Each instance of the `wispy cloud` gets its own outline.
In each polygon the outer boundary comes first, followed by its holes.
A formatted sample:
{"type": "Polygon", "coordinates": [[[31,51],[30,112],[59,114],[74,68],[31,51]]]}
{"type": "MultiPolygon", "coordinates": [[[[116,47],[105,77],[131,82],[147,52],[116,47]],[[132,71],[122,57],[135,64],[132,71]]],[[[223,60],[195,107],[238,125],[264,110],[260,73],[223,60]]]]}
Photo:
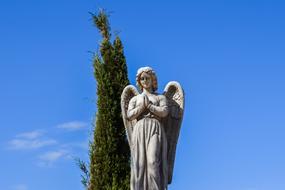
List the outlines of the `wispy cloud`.
{"type": "Polygon", "coordinates": [[[28,190],[28,186],[24,184],[19,184],[14,186],[13,185],[12,190],[28,190]]]}
{"type": "MultiPolygon", "coordinates": [[[[76,157],[76,155],[88,150],[89,138],[85,137],[85,139],[81,141],[77,141],[71,140],[66,135],[65,131],[71,131],[84,130],[88,129],[88,123],[80,121],[72,121],[70,122],[63,123],[50,128],[51,130],[40,130],[26,131],[17,134],[11,139],[6,143],[6,148],[10,150],[32,150],[38,155],[34,155],[37,166],[46,167],[55,166],[59,161],[72,159],[76,157]],[[48,137],[52,134],[53,138],[48,137]],[[64,136],[60,136],[63,134],[64,132],[64,136]],[[56,128],[59,130],[54,130],[56,128]]],[[[20,188],[24,187],[19,185],[19,190],[21,190],[20,188]]],[[[85,131],[82,135],[86,135],[85,131]]],[[[28,155],[31,156],[31,154],[28,155]]]]}
{"type": "Polygon", "coordinates": [[[45,140],[36,139],[32,140],[26,139],[14,139],[10,141],[9,142],[9,148],[12,149],[18,149],[16,150],[22,149],[20,150],[29,149],[37,149],[46,146],[53,145],[57,143],[56,140],[51,139],[45,140]]]}
{"type": "Polygon", "coordinates": [[[70,131],[74,131],[86,128],[89,125],[85,122],[77,121],[70,121],[72,122],[68,122],[61,124],[57,125],[57,128],[62,129],[64,129],[70,131]]]}
{"type": "Polygon", "coordinates": [[[16,136],[16,137],[30,139],[35,139],[43,135],[45,131],[43,130],[36,130],[34,131],[33,131],[21,133],[17,135],[16,136]]]}
{"type": "Polygon", "coordinates": [[[39,156],[39,159],[38,166],[44,167],[48,167],[53,166],[55,162],[61,159],[71,159],[72,157],[70,153],[68,151],[64,150],[58,150],[56,151],[51,151],[44,153],[43,154],[39,156]]]}
{"type": "Polygon", "coordinates": [[[21,133],[16,135],[16,137],[8,142],[8,148],[11,149],[21,150],[32,149],[36,149],[47,146],[56,144],[57,143],[56,140],[43,137],[44,131],[40,130],[37,130],[28,132],[21,133]]]}

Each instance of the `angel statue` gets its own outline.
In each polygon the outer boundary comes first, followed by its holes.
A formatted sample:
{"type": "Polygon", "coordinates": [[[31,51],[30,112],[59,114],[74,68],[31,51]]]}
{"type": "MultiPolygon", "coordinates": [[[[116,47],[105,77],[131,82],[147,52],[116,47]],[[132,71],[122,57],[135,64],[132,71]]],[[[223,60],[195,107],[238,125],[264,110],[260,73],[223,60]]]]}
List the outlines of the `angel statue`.
{"type": "Polygon", "coordinates": [[[137,85],[141,93],[140,94],[133,85],[126,86],[121,97],[121,102],[122,114],[129,144],[131,152],[131,182],[130,186],[131,190],[167,190],[167,185],[171,183],[172,179],[175,155],[177,141],[183,116],[184,104],[184,95],[183,90],[178,82],[169,82],[166,86],[162,95],[156,93],[157,88],[158,88],[156,75],[153,69],[149,67],[142,67],[137,71],[136,80],[137,85]]]}

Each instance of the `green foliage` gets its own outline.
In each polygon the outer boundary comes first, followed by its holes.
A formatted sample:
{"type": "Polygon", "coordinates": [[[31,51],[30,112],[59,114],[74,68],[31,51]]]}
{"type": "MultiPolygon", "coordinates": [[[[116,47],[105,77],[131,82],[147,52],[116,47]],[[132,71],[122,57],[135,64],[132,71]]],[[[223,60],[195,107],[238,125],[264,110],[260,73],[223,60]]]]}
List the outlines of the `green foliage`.
{"type": "Polygon", "coordinates": [[[129,84],[126,62],[123,50],[123,46],[120,39],[117,35],[112,44],[110,41],[111,35],[110,30],[110,26],[108,21],[108,17],[102,9],[98,14],[91,14],[95,25],[99,30],[103,38],[100,45],[100,53],[95,55],[93,64],[94,70],[94,75],[97,82],[97,111],[94,132],[94,141],[90,146],[90,167],[89,169],[90,177],[88,185],[88,190],[125,190],[129,189],[130,171],[130,153],[121,114],[120,101],[121,94],[125,86],[129,84]]]}
{"type": "Polygon", "coordinates": [[[90,179],[90,175],[87,164],[83,161],[79,159],[76,159],[76,162],[83,174],[81,174],[81,183],[84,185],[85,189],[88,189],[90,179]]]}

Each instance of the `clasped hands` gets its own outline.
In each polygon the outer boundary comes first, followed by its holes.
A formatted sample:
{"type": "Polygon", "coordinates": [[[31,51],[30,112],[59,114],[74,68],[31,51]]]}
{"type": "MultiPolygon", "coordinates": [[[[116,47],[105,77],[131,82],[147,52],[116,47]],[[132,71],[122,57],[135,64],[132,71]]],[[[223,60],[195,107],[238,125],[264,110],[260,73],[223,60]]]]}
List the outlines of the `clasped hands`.
{"type": "Polygon", "coordinates": [[[143,110],[147,109],[150,110],[150,108],[153,104],[152,103],[149,99],[147,95],[143,94],[142,93],[143,97],[143,102],[142,106],[143,110]]]}

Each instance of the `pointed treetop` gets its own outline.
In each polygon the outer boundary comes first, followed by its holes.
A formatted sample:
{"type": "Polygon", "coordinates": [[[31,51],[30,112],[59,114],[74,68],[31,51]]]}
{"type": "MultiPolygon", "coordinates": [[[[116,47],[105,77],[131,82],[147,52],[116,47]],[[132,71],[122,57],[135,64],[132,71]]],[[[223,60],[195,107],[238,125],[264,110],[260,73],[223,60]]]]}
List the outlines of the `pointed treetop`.
{"type": "Polygon", "coordinates": [[[109,40],[111,36],[110,30],[111,30],[108,19],[109,16],[104,9],[100,9],[98,14],[95,14],[91,13],[93,20],[93,21],[95,25],[100,31],[104,39],[109,40]]]}

